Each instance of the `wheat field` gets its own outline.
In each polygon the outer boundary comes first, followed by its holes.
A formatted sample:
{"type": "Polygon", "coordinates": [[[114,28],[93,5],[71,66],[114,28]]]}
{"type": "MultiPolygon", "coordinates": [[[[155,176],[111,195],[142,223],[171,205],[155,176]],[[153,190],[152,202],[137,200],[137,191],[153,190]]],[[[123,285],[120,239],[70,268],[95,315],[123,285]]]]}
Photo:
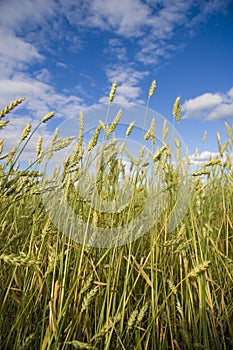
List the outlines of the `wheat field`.
{"type": "MultiPolygon", "coordinates": [[[[169,160],[169,152],[160,147],[154,156],[167,184],[168,199],[158,220],[144,235],[123,245],[103,248],[82,244],[68,236],[62,234],[47,214],[42,201],[40,187],[41,173],[31,165],[40,165],[43,159],[49,160],[51,154],[68,146],[73,138],[60,139],[56,130],[48,153],[43,148],[43,136],[39,137],[32,164],[22,170],[18,165],[19,157],[34,131],[30,124],[26,125],[18,143],[11,151],[4,153],[4,131],[14,110],[24,99],[19,99],[2,110],[0,116],[0,198],[0,348],[13,350],[30,349],[54,350],[77,349],[136,349],[140,350],[163,349],[233,349],[233,172],[231,155],[233,140],[231,127],[226,123],[228,141],[222,145],[220,135],[216,135],[219,150],[217,159],[211,159],[191,175],[193,187],[190,204],[182,220],[171,233],[167,232],[167,223],[177,199],[177,171],[169,160]]],[[[90,221],[96,227],[107,227],[110,232],[113,228],[135,219],[145,204],[147,193],[146,186],[138,175],[132,179],[135,195],[130,206],[119,213],[101,213],[83,200],[78,183],[85,146],[89,152],[97,146],[100,132],[104,132],[107,140],[112,140],[120,115],[110,125],[107,116],[93,134],[87,146],[83,144],[83,125],[86,116],[80,113],[80,134],[74,151],[63,164],[61,182],[68,201],[75,212],[84,222],[90,221]]],[[[99,190],[105,198],[112,200],[116,194],[113,189],[124,169],[117,158],[113,157],[91,181],[96,181],[99,190]]],[[[143,137],[154,146],[154,121],[143,137]]],[[[175,121],[180,122],[180,101],[177,97],[173,111],[175,121]]],[[[157,82],[153,81],[148,94],[147,108],[156,87],[157,82]]],[[[109,97],[109,109],[113,100],[117,86],[114,82],[109,97]]],[[[43,117],[40,124],[49,123],[55,113],[50,113],[43,117]]],[[[132,121],[127,130],[126,137],[130,135],[134,126],[132,121]]]]}

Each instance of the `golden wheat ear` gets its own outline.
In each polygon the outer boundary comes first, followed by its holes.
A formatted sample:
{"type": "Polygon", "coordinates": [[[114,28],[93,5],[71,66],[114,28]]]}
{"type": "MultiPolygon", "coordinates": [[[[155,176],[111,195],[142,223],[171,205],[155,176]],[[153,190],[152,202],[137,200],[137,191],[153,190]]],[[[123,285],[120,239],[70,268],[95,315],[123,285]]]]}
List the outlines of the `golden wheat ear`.
{"type": "Polygon", "coordinates": [[[115,94],[117,86],[117,81],[113,81],[115,82],[112,84],[111,90],[109,96],[109,103],[112,103],[114,99],[115,94]]]}
{"type": "Polygon", "coordinates": [[[180,97],[177,97],[174,104],[173,109],[173,114],[176,119],[177,122],[180,122],[181,118],[181,110],[180,101],[180,97]]]}
{"type": "Polygon", "coordinates": [[[0,115],[0,119],[2,118],[11,111],[25,100],[24,96],[23,98],[20,98],[11,103],[10,105],[5,108],[1,110],[0,115]]]}

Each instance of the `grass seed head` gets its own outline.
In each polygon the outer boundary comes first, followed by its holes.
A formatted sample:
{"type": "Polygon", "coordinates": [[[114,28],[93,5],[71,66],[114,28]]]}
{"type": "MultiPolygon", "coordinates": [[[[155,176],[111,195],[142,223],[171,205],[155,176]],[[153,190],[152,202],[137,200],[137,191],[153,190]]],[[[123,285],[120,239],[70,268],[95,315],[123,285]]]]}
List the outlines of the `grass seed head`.
{"type": "Polygon", "coordinates": [[[0,140],[0,155],[2,153],[3,149],[3,140],[0,140]]]}
{"type": "Polygon", "coordinates": [[[204,261],[204,262],[195,267],[195,268],[188,273],[187,278],[195,278],[199,276],[201,274],[207,270],[210,265],[210,261],[204,261]]]}
{"type": "Polygon", "coordinates": [[[97,286],[95,287],[89,291],[87,295],[84,298],[81,309],[81,313],[87,309],[93,298],[94,298],[98,291],[99,287],[97,286]]]}
{"type": "Polygon", "coordinates": [[[214,159],[209,161],[204,164],[205,167],[210,166],[218,165],[221,164],[221,160],[217,158],[218,159],[214,159]]]}
{"type": "Polygon", "coordinates": [[[207,169],[203,169],[193,172],[192,176],[193,175],[195,177],[203,175],[210,175],[210,171],[207,169]]]}
{"type": "Polygon", "coordinates": [[[138,310],[136,308],[131,314],[129,319],[128,321],[127,328],[130,329],[131,329],[136,322],[136,319],[138,314],[138,310]]]}
{"type": "Polygon", "coordinates": [[[122,109],[120,109],[117,114],[109,128],[109,133],[111,133],[115,130],[120,119],[122,115],[122,109]]]}
{"type": "Polygon", "coordinates": [[[180,101],[180,97],[177,97],[174,104],[173,109],[173,114],[175,117],[177,122],[180,122],[181,118],[181,110],[180,101]]]}
{"type": "Polygon", "coordinates": [[[16,147],[15,145],[13,148],[7,156],[6,165],[10,164],[18,149],[17,145],[16,147]]]}
{"type": "Polygon", "coordinates": [[[20,142],[24,141],[27,137],[29,134],[31,130],[31,126],[32,127],[30,123],[28,123],[24,129],[20,137],[20,142]]]}
{"type": "Polygon", "coordinates": [[[146,134],[144,136],[144,140],[149,140],[151,134],[149,129],[146,134]]]}
{"type": "Polygon", "coordinates": [[[129,125],[126,132],[126,137],[128,137],[131,133],[133,129],[135,122],[136,121],[132,121],[129,125]]]}
{"type": "Polygon", "coordinates": [[[9,123],[9,120],[5,120],[7,121],[0,121],[0,130],[4,127],[9,123]]]}
{"type": "Polygon", "coordinates": [[[53,145],[56,141],[58,137],[59,133],[59,128],[56,128],[54,133],[53,136],[52,143],[53,145]]]}
{"type": "Polygon", "coordinates": [[[153,80],[150,87],[148,95],[149,99],[150,98],[152,97],[156,88],[156,80],[153,80]]]}
{"type": "Polygon", "coordinates": [[[37,142],[36,148],[36,152],[37,156],[40,154],[42,145],[43,138],[42,135],[40,135],[37,142]]]}
{"type": "Polygon", "coordinates": [[[20,98],[13,102],[8,106],[0,112],[0,119],[2,118],[17,106],[22,103],[25,99],[26,98],[20,98]]]}
{"type": "Polygon", "coordinates": [[[78,149],[80,147],[82,147],[83,141],[84,124],[84,117],[82,112],[80,112],[79,115],[79,130],[78,143],[78,147],[77,145],[78,149]]]}
{"type": "Polygon", "coordinates": [[[112,103],[114,99],[115,94],[117,86],[117,81],[113,81],[115,82],[112,84],[111,90],[109,96],[109,102],[112,103]]]}
{"type": "Polygon", "coordinates": [[[207,131],[205,131],[202,139],[202,143],[204,144],[206,140],[207,135],[207,131]]]}
{"type": "Polygon", "coordinates": [[[99,124],[95,131],[93,135],[91,140],[89,142],[87,148],[88,151],[91,151],[96,145],[97,144],[99,135],[102,128],[101,124],[100,126],[99,124]]]}
{"type": "Polygon", "coordinates": [[[140,324],[145,316],[146,313],[148,308],[149,304],[150,303],[146,302],[141,309],[138,314],[136,322],[138,324],[140,324]]]}
{"type": "Polygon", "coordinates": [[[55,113],[53,112],[51,112],[47,114],[42,118],[42,122],[45,123],[53,117],[55,113]]]}

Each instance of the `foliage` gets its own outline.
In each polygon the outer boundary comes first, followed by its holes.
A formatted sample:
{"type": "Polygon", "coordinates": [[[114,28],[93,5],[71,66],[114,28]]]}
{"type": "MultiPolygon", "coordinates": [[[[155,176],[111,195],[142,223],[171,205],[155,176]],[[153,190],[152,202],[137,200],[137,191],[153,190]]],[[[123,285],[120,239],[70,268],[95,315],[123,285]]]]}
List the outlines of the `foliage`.
{"type": "MultiPolygon", "coordinates": [[[[41,177],[40,173],[31,169],[19,170],[17,165],[19,146],[1,157],[0,178],[0,340],[1,349],[128,349],[233,349],[233,239],[233,172],[230,152],[232,145],[231,130],[227,124],[229,139],[227,145],[222,146],[218,135],[219,158],[206,163],[200,171],[193,174],[194,189],[188,211],[179,226],[171,234],[166,232],[166,223],[175,203],[173,187],[169,191],[170,199],[157,223],[147,234],[136,241],[120,247],[101,249],[81,245],[61,234],[48,217],[42,203],[38,187],[41,177]],[[203,173],[207,179],[202,180],[203,173]]],[[[68,199],[77,214],[99,226],[107,224],[111,227],[137,215],[137,204],[143,206],[146,190],[143,185],[138,186],[133,204],[126,211],[114,217],[103,216],[82,202],[79,188],[75,185],[83,152],[82,135],[80,135],[78,147],[64,165],[63,182],[68,199]]],[[[105,198],[114,198],[112,183],[114,176],[114,158],[110,166],[102,171],[100,184],[104,184],[105,198]]],[[[175,187],[176,171],[166,157],[163,162],[165,178],[175,187]]],[[[60,140],[55,134],[51,152],[66,146],[72,140],[60,140]]],[[[41,149],[42,139],[38,139],[36,163],[46,156],[41,149]]],[[[28,142],[32,130],[27,126],[19,143],[28,142]]],[[[1,111],[1,118],[18,105],[17,101],[1,111]]],[[[115,82],[108,102],[113,100],[116,88],[115,82]]],[[[41,122],[47,122],[54,114],[47,114],[41,122]]],[[[149,92],[149,98],[154,94],[155,81],[149,92]]],[[[106,120],[105,127],[109,135],[111,127],[106,120]]],[[[6,122],[2,127],[8,127],[6,122]]]]}

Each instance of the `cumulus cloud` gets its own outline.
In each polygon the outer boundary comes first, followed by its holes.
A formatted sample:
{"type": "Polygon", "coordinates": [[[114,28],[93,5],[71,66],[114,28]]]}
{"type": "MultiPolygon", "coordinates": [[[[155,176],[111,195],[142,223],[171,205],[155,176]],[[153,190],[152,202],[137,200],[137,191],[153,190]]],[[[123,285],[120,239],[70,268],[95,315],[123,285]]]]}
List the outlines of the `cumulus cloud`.
{"type": "Polygon", "coordinates": [[[185,101],[182,107],[183,118],[195,118],[209,120],[219,120],[228,118],[233,116],[233,87],[228,92],[220,94],[221,93],[205,93],[201,95],[191,99],[185,101]]]}
{"type": "Polygon", "coordinates": [[[216,158],[218,157],[218,153],[209,151],[204,151],[199,154],[195,155],[196,154],[193,154],[189,157],[192,164],[200,164],[216,158]]]}
{"type": "MultiPolygon", "coordinates": [[[[149,71],[140,71],[129,65],[116,65],[106,70],[106,74],[109,81],[113,83],[113,81],[117,80],[118,84],[116,95],[114,99],[115,102],[131,102],[136,100],[140,103],[144,102],[138,100],[141,92],[140,84],[140,80],[144,78],[145,76],[149,75],[149,71]]],[[[99,102],[108,102],[108,97],[102,97],[99,102]]]]}
{"type": "MultiPolygon", "coordinates": [[[[228,6],[229,0],[224,1],[224,5],[220,4],[220,0],[206,1],[204,6],[202,1],[180,0],[173,2],[165,0],[159,2],[155,0],[146,1],[138,0],[125,0],[119,4],[118,0],[107,1],[103,0],[88,0],[80,2],[73,0],[43,0],[39,1],[35,0],[12,0],[0,2],[1,21],[0,32],[0,68],[1,72],[0,83],[1,103],[4,105],[23,95],[28,98],[27,107],[40,115],[52,108],[60,108],[65,103],[64,110],[71,111],[72,106],[84,104],[82,100],[66,90],[59,92],[53,84],[51,72],[43,67],[43,63],[47,60],[46,53],[52,53],[54,60],[54,65],[57,69],[68,68],[67,64],[55,56],[64,40],[68,44],[67,48],[71,49],[73,44],[79,48],[77,42],[85,46],[85,34],[90,30],[106,31],[113,36],[108,40],[109,45],[108,50],[109,61],[104,62],[106,76],[109,82],[118,81],[117,99],[126,101],[138,99],[141,92],[140,83],[149,73],[147,68],[138,67],[138,62],[146,65],[159,63],[163,58],[167,58],[179,48],[179,43],[175,42],[172,44],[168,42],[175,34],[177,26],[187,28],[193,27],[198,22],[202,21],[211,13],[215,11],[221,11],[228,6]],[[69,30],[77,29],[75,35],[69,36],[69,30]],[[52,38],[59,38],[59,45],[54,44],[52,38]],[[134,41],[134,46],[132,51],[132,37],[134,41]],[[78,36],[81,31],[82,39],[78,36]],[[129,64],[133,60],[135,64],[129,64]]],[[[189,101],[183,106],[186,117],[199,117],[204,109],[206,118],[215,119],[231,114],[233,89],[228,94],[229,101],[223,96],[219,94],[207,94],[198,100],[189,101]]],[[[101,97],[100,102],[105,99],[101,97]]]]}
{"type": "MultiPolygon", "coordinates": [[[[219,159],[219,153],[206,150],[197,155],[193,154],[190,156],[189,156],[191,168],[192,166],[193,170],[195,169],[200,169],[204,164],[205,163],[211,160],[218,159],[219,159]]],[[[227,160],[227,155],[225,154],[222,155],[224,156],[220,158],[223,165],[227,160]]],[[[231,158],[231,160],[233,155],[232,153],[228,153],[228,154],[231,158]]]]}
{"type": "Polygon", "coordinates": [[[28,110],[32,112],[34,117],[39,119],[45,114],[51,111],[55,109],[57,117],[66,116],[68,117],[75,113],[85,106],[82,99],[76,96],[72,95],[67,96],[67,95],[61,93],[57,93],[54,88],[50,85],[42,82],[24,77],[24,80],[0,80],[0,92],[1,100],[4,106],[22,96],[26,96],[26,100],[25,104],[28,110]]]}
{"type": "MultiPolygon", "coordinates": [[[[1,109],[13,101],[21,97],[26,97],[26,101],[24,105],[28,111],[32,112],[35,119],[39,118],[50,111],[56,109],[57,111],[57,116],[65,115],[65,112],[69,116],[84,105],[83,100],[71,94],[56,91],[56,88],[52,84],[52,73],[42,65],[46,60],[46,55],[41,49],[41,44],[38,26],[43,28],[39,31],[45,34],[49,25],[49,20],[53,19],[57,14],[57,7],[54,1],[48,2],[44,0],[38,2],[34,0],[30,1],[24,0],[20,2],[13,0],[10,2],[6,1],[0,2],[0,12],[5,14],[2,17],[0,28],[0,72],[1,70],[0,83],[1,109]],[[31,29],[35,30],[33,39],[31,43],[31,29]]],[[[67,66],[63,63],[58,61],[58,67],[66,68],[67,66]]]]}

